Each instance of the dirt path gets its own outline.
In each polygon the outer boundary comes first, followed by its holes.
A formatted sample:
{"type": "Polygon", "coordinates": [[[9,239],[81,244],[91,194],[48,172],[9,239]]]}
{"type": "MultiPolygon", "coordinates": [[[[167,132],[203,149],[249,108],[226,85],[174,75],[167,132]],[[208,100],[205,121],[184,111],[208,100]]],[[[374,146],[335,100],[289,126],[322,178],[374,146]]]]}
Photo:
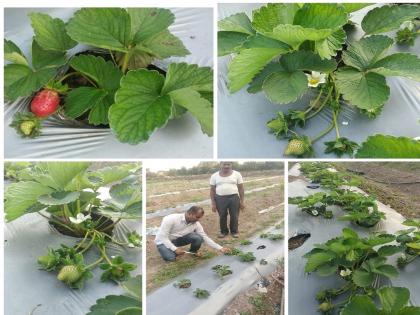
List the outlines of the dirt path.
{"type": "Polygon", "coordinates": [[[407,218],[420,218],[420,163],[408,162],[355,162],[353,163],[336,163],[337,168],[345,169],[359,175],[362,180],[362,185],[359,187],[368,193],[376,196],[378,200],[385,204],[389,205],[407,218]]]}

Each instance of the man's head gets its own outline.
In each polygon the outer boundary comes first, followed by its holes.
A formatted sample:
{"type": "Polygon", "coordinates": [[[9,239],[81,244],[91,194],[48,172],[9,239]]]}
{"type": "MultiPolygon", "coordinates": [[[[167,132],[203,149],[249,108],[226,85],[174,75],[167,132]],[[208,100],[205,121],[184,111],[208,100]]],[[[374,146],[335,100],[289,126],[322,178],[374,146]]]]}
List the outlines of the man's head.
{"type": "Polygon", "coordinates": [[[230,161],[222,161],[224,162],[220,162],[220,167],[222,171],[227,172],[228,172],[232,170],[232,165],[234,164],[230,161]]]}
{"type": "Polygon", "coordinates": [[[187,222],[192,223],[199,221],[203,216],[204,214],[204,209],[201,207],[196,206],[192,206],[192,207],[188,209],[185,215],[187,222]]]}

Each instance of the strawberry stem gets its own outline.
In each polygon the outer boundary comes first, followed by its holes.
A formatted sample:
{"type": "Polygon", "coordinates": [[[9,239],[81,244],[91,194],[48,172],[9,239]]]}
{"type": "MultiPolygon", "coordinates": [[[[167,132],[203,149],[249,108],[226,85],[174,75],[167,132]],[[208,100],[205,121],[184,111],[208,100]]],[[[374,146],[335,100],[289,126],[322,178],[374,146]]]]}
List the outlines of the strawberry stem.
{"type": "Polygon", "coordinates": [[[57,82],[61,83],[66,79],[74,75],[78,75],[80,73],[78,72],[72,72],[68,73],[61,78],[57,82]]]}
{"type": "Polygon", "coordinates": [[[338,111],[333,111],[333,120],[336,132],[336,137],[337,139],[340,138],[339,128],[338,126],[337,119],[338,115],[338,111]]]}
{"type": "Polygon", "coordinates": [[[311,139],[312,144],[313,143],[317,141],[326,135],[333,129],[335,125],[334,122],[332,124],[317,136],[313,139],[311,139]]]}
{"type": "Polygon", "coordinates": [[[306,120],[307,120],[313,117],[319,113],[327,103],[331,96],[333,89],[333,87],[331,87],[328,92],[327,96],[325,98],[322,103],[317,110],[307,117],[306,120]]]}

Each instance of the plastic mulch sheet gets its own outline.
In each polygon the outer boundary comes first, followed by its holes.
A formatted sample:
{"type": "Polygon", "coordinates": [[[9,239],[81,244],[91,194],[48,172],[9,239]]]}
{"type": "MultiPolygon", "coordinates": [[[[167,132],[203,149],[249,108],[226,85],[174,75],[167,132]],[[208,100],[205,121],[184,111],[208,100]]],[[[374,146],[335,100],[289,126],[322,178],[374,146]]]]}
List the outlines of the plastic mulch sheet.
{"type": "MultiPolygon", "coordinates": [[[[22,139],[9,125],[15,112],[27,108],[31,100],[26,99],[10,104],[5,104],[5,158],[12,158],[101,158],[121,158],[125,157],[140,158],[163,158],[169,156],[173,158],[212,158],[213,139],[202,133],[199,123],[189,113],[178,119],[169,121],[165,127],[156,131],[147,142],[136,145],[123,144],[118,141],[109,129],[96,128],[78,123],[67,122],[53,116],[44,122],[44,128],[41,136],[35,139],[22,139]]],[[[185,62],[202,66],[213,66],[212,8],[174,8],[170,10],[176,15],[175,23],[168,29],[180,38],[191,54],[185,57],[174,57],[155,64],[165,70],[170,62],[185,62]]],[[[12,8],[7,8],[5,12],[5,38],[14,41],[28,57],[33,35],[28,16],[30,12],[43,12],[67,21],[77,9],[73,8],[12,8]]],[[[72,51],[73,53],[84,50],[84,46],[77,46],[72,51]]]]}
{"type": "MultiPolygon", "coordinates": [[[[101,271],[98,267],[94,269],[92,278],[86,282],[84,289],[72,290],[60,281],[56,279],[57,275],[55,272],[48,272],[38,269],[37,258],[45,254],[48,248],[56,248],[63,244],[73,246],[79,239],[63,235],[57,232],[50,227],[46,219],[36,214],[29,214],[5,225],[4,267],[5,279],[5,293],[4,297],[5,305],[4,314],[81,315],[88,313],[90,306],[96,303],[97,299],[110,295],[117,295],[124,294],[124,290],[116,284],[111,282],[100,282],[101,271]]],[[[109,255],[121,255],[129,262],[137,264],[137,269],[132,271],[132,275],[141,274],[141,250],[137,248],[127,250],[111,244],[107,246],[109,255]]],[[[125,233],[134,230],[141,231],[141,222],[133,220],[122,220],[113,231],[117,239],[125,239],[125,233]]],[[[85,255],[85,260],[89,263],[97,259],[99,253],[92,250],[85,255]]]]}
{"type": "MultiPolygon", "coordinates": [[[[275,136],[269,133],[266,124],[269,120],[275,118],[277,112],[292,109],[302,109],[307,105],[310,98],[307,94],[300,100],[290,105],[280,105],[271,103],[262,92],[255,94],[250,94],[246,91],[246,87],[234,94],[230,94],[227,88],[227,68],[233,56],[218,57],[218,155],[222,158],[277,158],[282,157],[287,141],[283,140],[277,140],[275,136]]],[[[420,128],[418,122],[420,115],[420,83],[408,79],[396,77],[389,77],[386,82],[390,87],[390,97],[383,109],[382,113],[376,120],[371,120],[360,114],[352,107],[346,105],[339,117],[341,135],[361,144],[369,136],[377,133],[397,136],[416,137],[420,136],[420,128]]],[[[314,137],[326,128],[330,122],[333,114],[324,109],[321,114],[308,121],[304,130],[297,129],[307,135],[314,137]]],[[[253,11],[263,4],[220,4],[218,21],[238,12],[245,12],[251,17],[253,11]]],[[[325,146],[322,142],[334,140],[336,134],[332,133],[313,144],[317,157],[336,157],[333,155],[324,153],[325,146]]],[[[393,45],[388,53],[401,52],[410,52],[420,54],[420,40],[417,39],[415,46],[410,47],[393,45]]],[[[370,6],[352,14],[352,20],[360,25],[361,20],[368,10],[375,6],[370,6]]],[[[364,32],[358,26],[350,36],[350,40],[360,38],[364,32]]],[[[395,32],[385,34],[395,39],[395,32]]]]}
{"type": "MultiPolygon", "coordinates": [[[[320,277],[316,273],[304,274],[304,267],[307,260],[301,257],[313,248],[313,245],[323,243],[332,238],[340,236],[344,227],[349,227],[356,231],[359,235],[365,236],[374,231],[385,231],[392,234],[399,230],[409,228],[401,223],[406,219],[394,210],[378,201],[378,209],[386,214],[386,219],[379,222],[375,227],[368,229],[343,221],[339,221],[336,219],[346,213],[338,207],[331,207],[335,216],[331,219],[324,219],[322,216],[314,217],[302,211],[295,205],[289,204],[288,210],[289,230],[289,238],[298,233],[306,232],[312,234],[303,245],[293,250],[289,250],[289,259],[288,257],[289,269],[288,274],[289,292],[288,307],[290,314],[317,314],[318,305],[315,296],[318,291],[330,288],[339,288],[345,281],[334,275],[327,277],[320,277]]],[[[399,269],[399,277],[378,284],[378,286],[385,285],[402,286],[408,288],[411,294],[411,303],[414,305],[420,305],[420,283],[419,279],[420,263],[420,259],[417,259],[403,269],[399,269]]],[[[324,190],[322,189],[311,189],[307,188],[308,182],[300,179],[288,183],[289,197],[306,196],[324,190]]],[[[299,164],[296,164],[291,170],[290,175],[299,176],[299,164]]],[[[395,265],[398,254],[390,257],[390,262],[395,265]]],[[[354,190],[360,192],[364,192],[356,187],[354,190]]]]}
{"type": "MultiPolygon", "coordinates": [[[[237,295],[255,285],[261,278],[256,269],[264,276],[266,276],[273,272],[279,259],[284,258],[284,244],[283,240],[275,241],[260,238],[259,234],[249,239],[253,242],[251,245],[237,247],[242,251],[247,252],[252,251],[256,259],[253,263],[240,262],[238,258],[234,256],[228,256],[222,255],[212,259],[210,261],[188,273],[184,274],[166,285],[154,291],[147,296],[147,313],[151,315],[213,315],[220,314],[224,309],[237,295]],[[217,264],[222,265],[229,265],[233,273],[221,279],[210,269],[217,264]],[[184,289],[179,289],[174,287],[174,283],[181,279],[190,279],[192,283],[191,287],[184,289]],[[210,292],[210,296],[206,299],[199,299],[194,296],[193,292],[196,288],[205,289],[210,292]],[[260,260],[264,258],[269,263],[266,265],[261,265],[260,260]],[[259,245],[266,245],[264,249],[256,250],[259,245]],[[163,301],[171,301],[169,304],[163,301]]],[[[266,232],[277,233],[283,233],[283,229],[275,229],[271,228],[266,232]]]]}

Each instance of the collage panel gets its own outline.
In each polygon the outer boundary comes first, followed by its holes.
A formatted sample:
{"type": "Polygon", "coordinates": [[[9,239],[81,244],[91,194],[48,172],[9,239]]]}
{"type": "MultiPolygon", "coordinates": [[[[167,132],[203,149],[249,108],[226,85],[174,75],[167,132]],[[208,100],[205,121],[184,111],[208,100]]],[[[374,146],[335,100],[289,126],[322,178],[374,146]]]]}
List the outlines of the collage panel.
{"type": "Polygon", "coordinates": [[[106,314],[115,314],[129,308],[132,314],[142,314],[142,262],[141,258],[142,171],[141,163],[113,162],[6,162],[4,178],[4,210],[5,214],[4,233],[4,314],[87,314],[91,315],[106,314]]]}
{"type": "Polygon", "coordinates": [[[283,314],[284,306],[283,280],[284,236],[284,201],[283,197],[284,175],[284,162],[261,162],[249,161],[239,162],[223,161],[219,162],[179,161],[147,161],[144,168],[147,172],[146,189],[146,264],[147,314],[156,315],[171,314],[175,315],[192,314],[283,314]]]}
{"type": "Polygon", "coordinates": [[[213,8],[106,8],[90,7],[86,8],[6,8],[4,12],[5,20],[5,102],[4,112],[5,158],[73,158],[78,159],[159,158],[213,158],[213,8]]]}
{"type": "Polygon", "coordinates": [[[420,312],[420,288],[419,283],[420,257],[420,213],[419,209],[420,163],[398,162],[305,162],[289,164],[288,183],[288,228],[289,233],[288,254],[288,314],[325,314],[360,315],[389,313],[393,314],[416,313],[420,312]]]}
{"type": "Polygon", "coordinates": [[[218,153],[220,158],[420,158],[419,132],[420,76],[420,43],[417,39],[419,27],[420,4],[354,3],[220,3],[218,8],[218,153]]]}

